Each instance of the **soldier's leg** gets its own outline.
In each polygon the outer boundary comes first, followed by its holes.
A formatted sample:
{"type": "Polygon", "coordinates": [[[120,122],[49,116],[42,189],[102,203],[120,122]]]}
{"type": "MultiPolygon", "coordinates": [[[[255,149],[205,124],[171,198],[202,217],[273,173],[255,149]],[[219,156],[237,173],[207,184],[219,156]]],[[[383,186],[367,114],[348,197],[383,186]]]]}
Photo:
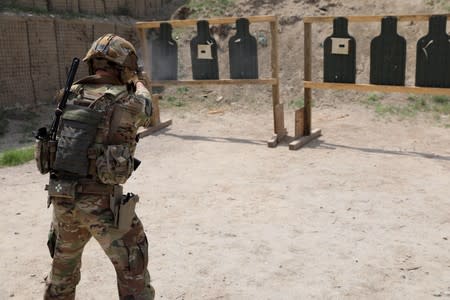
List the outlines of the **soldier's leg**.
{"type": "Polygon", "coordinates": [[[119,230],[109,226],[107,231],[100,234],[93,231],[92,234],[97,239],[114,266],[116,271],[119,294],[121,300],[153,300],[155,296],[155,292],[150,283],[150,276],[147,269],[148,259],[148,242],[141,222],[135,215],[131,227],[127,230],[119,230]]]}
{"type": "Polygon", "coordinates": [[[89,240],[91,236],[90,232],[82,226],[77,218],[77,214],[75,209],[73,200],[69,200],[62,198],[53,198],[52,202],[54,206],[53,215],[53,222],[52,224],[56,238],[54,246],[54,253],[51,271],[46,280],[46,288],[44,298],[46,300],[71,300],[75,299],[75,290],[80,278],[81,256],[84,247],[89,240]]]}

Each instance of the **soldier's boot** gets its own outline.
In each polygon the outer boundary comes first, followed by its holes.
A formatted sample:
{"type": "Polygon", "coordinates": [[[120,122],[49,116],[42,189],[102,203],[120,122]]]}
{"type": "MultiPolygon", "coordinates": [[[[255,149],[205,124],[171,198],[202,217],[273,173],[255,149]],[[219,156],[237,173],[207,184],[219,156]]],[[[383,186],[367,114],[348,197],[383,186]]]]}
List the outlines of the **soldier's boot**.
{"type": "Polygon", "coordinates": [[[75,288],[65,289],[67,290],[63,291],[60,289],[49,283],[48,284],[47,282],[43,300],[74,300],[75,298],[75,288]]]}
{"type": "Polygon", "coordinates": [[[150,275],[146,269],[143,276],[136,276],[136,274],[131,275],[126,273],[129,272],[122,272],[120,275],[119,273],[117,279],[117,284],[119,291],[119,300],[151,300],[155,299],[155,290],[150,283],[150,275]]]}

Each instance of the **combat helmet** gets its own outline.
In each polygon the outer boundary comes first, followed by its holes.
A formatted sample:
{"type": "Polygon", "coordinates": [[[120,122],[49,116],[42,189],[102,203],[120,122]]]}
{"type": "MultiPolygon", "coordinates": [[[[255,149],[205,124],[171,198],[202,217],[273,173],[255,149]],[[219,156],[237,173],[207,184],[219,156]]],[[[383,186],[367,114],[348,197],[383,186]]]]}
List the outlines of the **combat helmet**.
{"type": "Polygon", "coordinates": [[[138,68],[136,51],[133,45],[122,37],[112,34],[106,34],[94,41],[83,60],[89,64],[89,74],[91,75],[95,74],[94,61],[104,61],[110,66],[119,70],[121,74],[121,78],[122,82],[126,83],[130,73],[135,73],[138,68]]]}

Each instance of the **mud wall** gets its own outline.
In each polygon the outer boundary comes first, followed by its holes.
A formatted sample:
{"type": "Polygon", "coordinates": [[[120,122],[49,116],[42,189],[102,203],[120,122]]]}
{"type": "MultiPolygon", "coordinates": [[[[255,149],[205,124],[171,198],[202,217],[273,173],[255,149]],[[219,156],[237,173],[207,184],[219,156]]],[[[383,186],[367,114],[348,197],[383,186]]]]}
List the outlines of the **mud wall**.
{"type": "MultiPolygon", "coordinates": [[[[105,33],[115,33],[129,40],[138,48],[138,40],[132,25],[93,21],[85,19],[81,20],[70,20],[47,17],[23,17],[0,15],[0,64],[1,68],[0,75],[0,107],[30,106],[51,101],[57,90],[64,86],[67,73],[73,57],[82,58],[94,40],[105,33]]],[[[85,77],[88,73],[86,65],[81,63],[76,78],[85,77]]]]}

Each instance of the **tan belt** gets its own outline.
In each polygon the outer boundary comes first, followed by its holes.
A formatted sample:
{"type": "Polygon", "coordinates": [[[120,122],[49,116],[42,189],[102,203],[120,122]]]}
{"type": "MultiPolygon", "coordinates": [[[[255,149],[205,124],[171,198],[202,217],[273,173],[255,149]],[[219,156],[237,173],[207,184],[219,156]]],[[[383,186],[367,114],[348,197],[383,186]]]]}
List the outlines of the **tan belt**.
{"type": "Polygon", "coordinates": [[[95,194],[110,195],[113,193],[114,189],[114,185],[107,185],[96,183],[87,183],[79,182],[79,183],[76,188],[77,193],[88,194],[95,194]]]}

